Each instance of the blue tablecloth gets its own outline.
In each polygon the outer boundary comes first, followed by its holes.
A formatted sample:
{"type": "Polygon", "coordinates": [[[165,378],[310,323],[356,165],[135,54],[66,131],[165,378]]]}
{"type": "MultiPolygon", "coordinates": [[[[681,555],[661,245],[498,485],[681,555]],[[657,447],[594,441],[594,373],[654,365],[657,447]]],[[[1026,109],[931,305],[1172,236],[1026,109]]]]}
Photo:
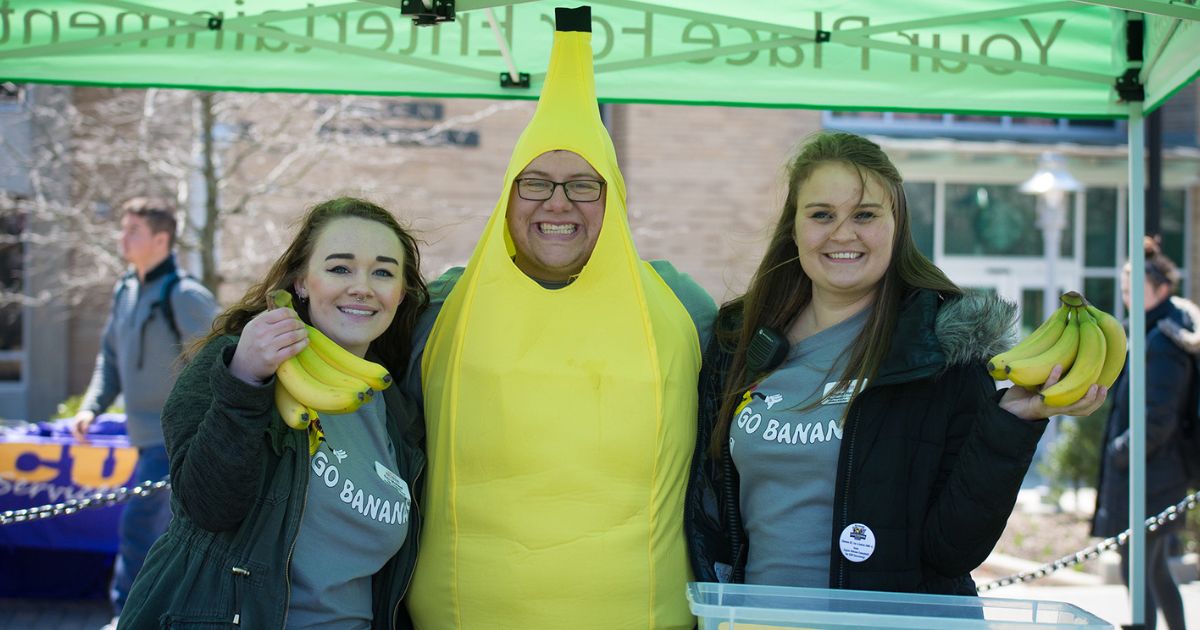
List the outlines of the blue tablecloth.
{"type": "MultiPolygon", "coordinates": [[[[87,441],[78,441],[70,435],[68,419],[0,429],[0,512],[62,503],[91,496],[99,491],[129,485],[137,458],[137,450],[129,446],[124,430],[124,416],[106,413],[98,418],[87,441]]],[[[113,505],[28,522],[0,524],[0,597],[80,597],[101,596],[117,547],[117,526],[123,505],[113,505]]]]}

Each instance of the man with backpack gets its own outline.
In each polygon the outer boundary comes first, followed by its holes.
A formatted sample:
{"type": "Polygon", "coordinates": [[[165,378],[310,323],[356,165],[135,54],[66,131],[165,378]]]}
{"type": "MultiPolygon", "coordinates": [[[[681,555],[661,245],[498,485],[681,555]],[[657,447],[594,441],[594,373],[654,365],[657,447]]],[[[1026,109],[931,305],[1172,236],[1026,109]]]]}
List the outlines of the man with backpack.
{"type": "MultiPolygon", "coordinates": [[[[117,282],[91,380],[72,427],[76,438],[84,441],[97,415],[107,409],[119,394],[124,395],[127,434],[131,445],[138,449],[138,459],[131,484],[164,479],[170,470],[161,425],[161,410],[179,372],[178,357],[188,341],[208,331],[219,309],[211,293],[199,282],[177,269],[174,253],[176,222],[173,205],[161,199],[138,197],[123,204],[118,250],[131,269],[117,282]]],[[[119,545],[110,592],[115,614],[119,616],[129,589],[151,545],[165,531],[170,519],[169,492],[159,491],[147,496],[135,496],[126,504],[119,526],[119,545]]]]}

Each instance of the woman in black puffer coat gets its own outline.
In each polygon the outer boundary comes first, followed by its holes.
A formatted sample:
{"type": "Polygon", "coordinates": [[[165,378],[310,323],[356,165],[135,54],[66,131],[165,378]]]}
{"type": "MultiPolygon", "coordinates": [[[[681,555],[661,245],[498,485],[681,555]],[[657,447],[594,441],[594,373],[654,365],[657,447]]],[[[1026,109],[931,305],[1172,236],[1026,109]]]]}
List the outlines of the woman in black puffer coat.
{"type": "MultiPolygon", "coordinates": [[[[1146,516],[1153,516],[1181,499],[1189,488],[1180,442],[1180,425],[1184,414],[1195,414],[1197,387],[1192,357],[1177,335],[1167,334],[1173,329],[1194,334],[1196,327],[1194,304],[1170,297],[1180,279],[1178,268],[1161,252],[1155,240],[1147,238],[1145,243],[1146,453],[1146,516]]],[[[1116,536],[1129,527],[1129,378],[1126,369],[1113,386],[1113,405],[1106,425],[1092,535],[1100,537],[1116,536]]],[[[1161,608],[1170,630],[1185,629],[1181,595],[1168,568],[1168,544],[1172,535],[1181,529],[1183,520],[1174,520],[1147,534],[1146,551],[1145,627],[1150,630],[1156,628],[1157,610],[1161,608]]],[[[1127,308],[1130,304],[1131,268],[1126,264],[1122,277],[1122,295],[1127,308]]],[[[1122,579],[1128,581],[1129,545],[1120,546],[1122,579]]]]}
{"type": "Polygon", "coordinates": [[[789,194],[767,252],[746,294],[723,307],[701,371],[700,418],[684,517],[694,575],[698,580],[883,591],[974,594],[970,572],[985,560],[1001,534],[1049,415],[1088,415],[1102,404],[1107,391],[1096,385],[1078,402],[1066,408],[1047,408],[1036,393],[1017,386],[999,392],[985,369],[987,358],[1008,346],[1014,307],[990,296],[967,295],[920,253],[911,237],[901,177],[879,146],[857,135],[825,132],[806,144],[789,169],[789,194]]]}

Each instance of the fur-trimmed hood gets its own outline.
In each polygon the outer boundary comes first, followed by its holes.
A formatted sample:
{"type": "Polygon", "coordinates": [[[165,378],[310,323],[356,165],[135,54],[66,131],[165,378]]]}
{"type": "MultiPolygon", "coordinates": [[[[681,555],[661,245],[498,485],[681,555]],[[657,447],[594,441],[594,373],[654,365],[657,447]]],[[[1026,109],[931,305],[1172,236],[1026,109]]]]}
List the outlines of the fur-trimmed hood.
{"type": "Polygon", "coordinates": [[[1185,317],[1185,322],[1190,321],[1190,328],[1168,317],[1164,317],[1157,322],[1157,326],[1161,333],[1190,355],[1200,355],[1200,306],[1186,299],[1175,296],[1171,296],[1170,301],[1172,306],[1182,312],[1185,317]]]}
{"type": "Polygon", "coordinates": [[[975,292],[970,292],[961,298],[946,302],[938,312],[935,325],[936,336],[946,358],[947,365],[961,365],[979,361],[986,361],[998,354],[1011,348],[1016,342],[1015,328],[1017,313],[1016,305],[994,295],[975,292]]]}
{"type": "Polygon", "coordinates": [[[945,298],[933,291],[919,290],[909,295],[902,303],[889,350],[882,363],[875,379],[878,384],[904,382],[935,375],[953,367],[985,362],[993,356],[1011,347],[1015,340],[1014,326],[1016,317],[1016,305],[992,295],[972,292],[961,297],[945,298]]]}

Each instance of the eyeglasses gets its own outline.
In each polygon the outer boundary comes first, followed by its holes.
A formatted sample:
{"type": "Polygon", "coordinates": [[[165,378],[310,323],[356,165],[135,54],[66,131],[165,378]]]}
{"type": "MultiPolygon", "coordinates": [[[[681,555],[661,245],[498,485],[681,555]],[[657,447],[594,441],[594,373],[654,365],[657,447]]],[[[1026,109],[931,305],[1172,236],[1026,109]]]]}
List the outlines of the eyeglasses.
{"type": "Polygon", "coordinates": [[[562,186],[568,200],[576,202],[593,202],[599,199],[605,182],[590,180],[574,180],[563,182],[555,182],[550,180],[531,178],[517,178],[516,181],[519,198],[532,201],[544,201],[550,199],[558,186],[562,186]]]}

